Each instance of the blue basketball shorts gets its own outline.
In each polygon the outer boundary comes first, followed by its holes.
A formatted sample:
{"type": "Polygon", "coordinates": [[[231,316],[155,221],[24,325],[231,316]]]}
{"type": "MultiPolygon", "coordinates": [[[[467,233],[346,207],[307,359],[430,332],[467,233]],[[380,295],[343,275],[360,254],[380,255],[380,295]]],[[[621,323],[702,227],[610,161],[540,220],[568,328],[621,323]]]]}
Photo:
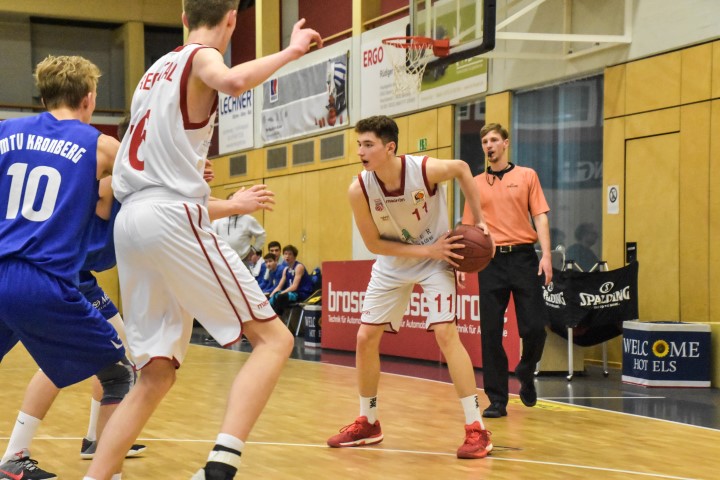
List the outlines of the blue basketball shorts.
{"type": "Polygon", "coordinates": [[[92,273],[87,271],[80,271],[80,291],[92,305],[96,309],[102,314],[105,319],[109,320],[119,313],[117,308],[109,297],[98,284],[96,279],[92,273]]]}
{"type": "Polygon", "coordinates": [[[52,275],[25,261],[14,259],[1,259],[0,264],[0,361],[18,341],[22,343],[43,371],[57,387],[62,388],[90,377],[103,368],[124,358],[125,352],[121,341],[112,325],[91,304],[70,281],[52,275]]]}

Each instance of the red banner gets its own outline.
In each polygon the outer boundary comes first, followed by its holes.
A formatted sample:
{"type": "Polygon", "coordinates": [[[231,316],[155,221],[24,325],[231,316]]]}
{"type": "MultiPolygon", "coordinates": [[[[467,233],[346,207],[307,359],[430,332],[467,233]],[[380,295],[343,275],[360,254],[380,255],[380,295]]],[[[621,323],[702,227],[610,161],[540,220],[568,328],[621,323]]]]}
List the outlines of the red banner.
{"type": "MultiPolygon", "coordinates": [[[[363,300],[370,278],[373,261],[348,261],[344,262],[322,262],[322,348],[355,351],[357,331],[359,327],[363,300]]],[[[415,286],[398,334],[387,333],[383,337],[380,350],[382,354],[426,360],[444,361],[433,333],[426,330],[423,311],[427,310],[420,286],[415,286]]],[[[467,350],[475,367],[482,367],[480,337],[480,318],[477,274],[467,274],[465,288],[457,290],[456,307],[460,337],[467,350]]],[[[514,305],[511,299],[505,318],[505,326],[503,343],[507,353],[510,371],[514,371],[520,356],[520,341],[517,328],[514,305]]]]}

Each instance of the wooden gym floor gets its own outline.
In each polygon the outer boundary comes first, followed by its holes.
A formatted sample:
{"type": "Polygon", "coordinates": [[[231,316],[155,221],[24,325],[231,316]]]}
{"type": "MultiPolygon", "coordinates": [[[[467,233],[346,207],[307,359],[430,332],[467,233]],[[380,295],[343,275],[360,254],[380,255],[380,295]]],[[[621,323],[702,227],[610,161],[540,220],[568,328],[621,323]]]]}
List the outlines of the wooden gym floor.
{"type": "MultiPolygon", "coordinates": [[[[316,351],[305,354],[316,361],[290,359],[275,392],[248,441],[238,478],[284,479],[509,479],[629,479],[633,478],[694,479],[717,478],[717,447],[720,443],[720,429],[700,427],[549,400],[543,396],[544,377],[538,380],[541,399],[535,408],[525,408],[514,395],[508,407],[509,417],[485,420],[496,449],[484,460],[458,460],[454,453],[463,440],[463,416],[452,386],[444,381],[443,368],[435,368],[437,380],[390,373],[382,373],[379,409],[385,440],[377,446],[348,449],[330,449],[324,440],[357,416],[357,399],[354,368],[326,363],[328,358],[340,359],[335,363],[351,362],[351,355],[329,353],[320,358],[316,351]]],[[[187,480],[204,462],[217,433],[231,379],[247,357],[247,352],[192,345],[175,386],[146,427],[138,441],[149,446],[143,457],[126,459],[123,480],[187,480]]],[[[86,431],[90,396],[89,384],[85,382],[62,391],[39,430],[31,451],[43,469],[57,473],[60,480],[82,478],[90,462],[79,459],[80,440],[86,431]]],[[[0,365],[0,438],[4,449],[27,383],[37,368],[22,346],[17,346],[0,365]]],[[[482,405],[487,401],[480,391],[482,405]]]]}

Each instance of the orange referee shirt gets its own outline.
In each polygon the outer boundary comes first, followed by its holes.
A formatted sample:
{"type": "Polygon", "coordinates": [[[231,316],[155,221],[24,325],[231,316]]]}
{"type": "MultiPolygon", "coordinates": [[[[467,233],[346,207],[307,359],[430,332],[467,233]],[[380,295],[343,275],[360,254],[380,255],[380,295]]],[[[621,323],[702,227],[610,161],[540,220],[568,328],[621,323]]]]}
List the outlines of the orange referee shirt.
{"type": "MultiPolygon", "coordinates": [[[[531,217],[540,214],[549,212],[549,208],[536,173],[532,168],[515,166],[511,170],[505,173],[502,178],[484,173],[473,178],[479,190],[483,216],[497,246],[524,244],[532,244],[538,241],[537,234],[531,223],[531,217]]],[[[466,204],[461,222],[471,224],[473,218],[468,205],[466,204]]]]}

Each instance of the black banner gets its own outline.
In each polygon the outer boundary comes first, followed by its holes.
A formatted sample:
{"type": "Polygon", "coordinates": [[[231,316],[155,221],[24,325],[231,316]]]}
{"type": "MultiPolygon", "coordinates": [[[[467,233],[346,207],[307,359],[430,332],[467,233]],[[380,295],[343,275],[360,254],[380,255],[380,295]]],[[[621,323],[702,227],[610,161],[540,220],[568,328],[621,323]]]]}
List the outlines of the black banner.
{"type": "Polygon", "coordinates": [[[542,289],[551,330],[567,339],[567,328],[573,328],[573,343],[582,346],[596,345],[622,334],[622,322],[626,320],[634,320],[638,318],[637,284],[638,272],[638,262],[633,262],[622,268],[604,272],[554,271],[552,283],[542,289]]]}

